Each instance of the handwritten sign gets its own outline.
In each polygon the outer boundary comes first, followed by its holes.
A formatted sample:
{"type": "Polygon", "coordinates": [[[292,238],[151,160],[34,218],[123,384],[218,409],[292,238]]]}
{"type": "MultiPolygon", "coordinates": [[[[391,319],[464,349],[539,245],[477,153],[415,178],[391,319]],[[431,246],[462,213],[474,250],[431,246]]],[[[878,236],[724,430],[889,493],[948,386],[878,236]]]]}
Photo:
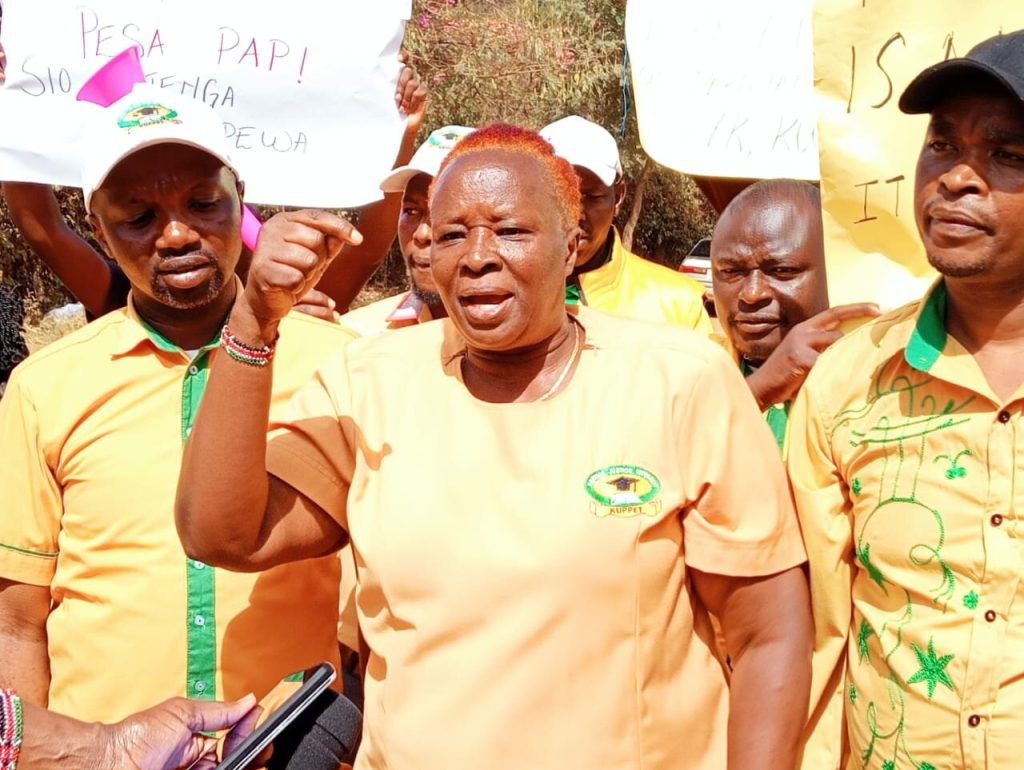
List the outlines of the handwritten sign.
{"type": "Polygon", "coordinates": [[[246,182],[246,200],[258,203],[321,207],[355,206],[381,198],[378,186],[394,162],[404,122],[395,105],[394,92],[400,67],[396,57],[410,11],[410,0],[339,1],[293,0],[283,5],[237,0],[84,0],[4,0],[3,45],[7,53],[6,83],[0,91],[0,179],[79,185],[80,132],[83,110],[96,108],[74,102],[75,93],[97,68],[128,46],[138,47],[148,82],[179,97],[184,95],[212,106],[221,116],[232,159],[246,182]]]}
{"type": "Polygon", "coordinates": [[[1024,4],[1010,0],[965,5],[959,0],[902,0],[898,3],[875,0],[816,0],[814,10],[814,59],[821,145],[821,174],[824,226],[832,303],[872,300],[891,308],[919,297],[936,275],[927,263],[914,220],[914,174],[929,117],[903,115],[896,106],[901,92],[922,69],[948,58],[965,55],[972,46],[995,34],[1024,27],[1024,4]]]}
{"type": "Polygon", "coordinates": [[[813,102],[811,13],[810,0],[786,0],[782,2],[751,2],[747,0],[675,0],[629,0],[626,18],[626,41],[630,58],[641,142],[649,155],[663,165],[694,175],[743,178],[788,177],[813,180],[818,178],[817,128],[813,102]]]}

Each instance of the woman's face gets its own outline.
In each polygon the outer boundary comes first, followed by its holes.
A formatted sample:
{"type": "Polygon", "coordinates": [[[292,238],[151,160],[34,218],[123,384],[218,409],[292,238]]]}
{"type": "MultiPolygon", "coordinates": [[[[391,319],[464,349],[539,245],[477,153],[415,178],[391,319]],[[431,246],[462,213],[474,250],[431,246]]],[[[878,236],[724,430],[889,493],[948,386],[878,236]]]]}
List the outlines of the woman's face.
{"type": "Polygon", "coordinates": [[[565,229],[561,223],[555,190],[542,163],[533,157],[505,150],[486,150],[456,159],[439,177],[431,201],[431,272],[449,316],[471,348],[492,351],[512,351],[540,343],[555,333],[564,322],[564,283],[575,262],[579,228],[565,229]]]}

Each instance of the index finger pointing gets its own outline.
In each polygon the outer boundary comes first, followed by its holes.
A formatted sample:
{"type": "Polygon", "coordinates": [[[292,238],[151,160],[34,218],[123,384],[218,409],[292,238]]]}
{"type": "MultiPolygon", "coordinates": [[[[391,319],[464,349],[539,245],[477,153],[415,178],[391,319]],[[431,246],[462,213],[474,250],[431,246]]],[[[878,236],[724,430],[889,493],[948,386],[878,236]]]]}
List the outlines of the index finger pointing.
{"type": "Polygon", "coordinates": [[[363,237],[359,231],[347,220],[328,211],[310,209],[292,212],[288,215],[291,220],[308,226],[322,233],[327,240],[330,253],[334,257],[344,244],[358,245],[362,243],[363,237]]]}
{"type": "Polygon", "coordinates": [[[852,319],[877,317],[882,312],[876,303],[853,303],[833,307],[826,310],[816,316],[817,326],[824,329],[834,329],[844,322],[852,319]]]}

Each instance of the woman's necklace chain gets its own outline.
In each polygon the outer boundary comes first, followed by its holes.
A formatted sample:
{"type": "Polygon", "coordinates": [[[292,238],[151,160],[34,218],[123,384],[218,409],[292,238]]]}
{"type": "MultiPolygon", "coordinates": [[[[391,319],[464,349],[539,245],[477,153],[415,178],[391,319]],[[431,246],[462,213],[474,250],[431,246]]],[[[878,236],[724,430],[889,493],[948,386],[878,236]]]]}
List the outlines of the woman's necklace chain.
{"type": "Polygon", "coordinates": [[[547,399],[554,395],[562,385],[572,368],[579,353],[580,347],[581,335],[579,329],[578,323],[570,318],[570,323],[573,328],[574,336],[574,341],[572,351],[565,365],[553,385],[536,400],[542,401],[547,399]]]}

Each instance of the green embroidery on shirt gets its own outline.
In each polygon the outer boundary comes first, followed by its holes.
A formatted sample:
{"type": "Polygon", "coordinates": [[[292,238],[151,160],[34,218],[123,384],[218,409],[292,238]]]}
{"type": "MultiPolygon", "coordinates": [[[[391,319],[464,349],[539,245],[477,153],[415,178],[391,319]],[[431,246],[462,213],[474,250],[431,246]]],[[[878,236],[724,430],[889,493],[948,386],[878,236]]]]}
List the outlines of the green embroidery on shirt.
{"type": "Polygon", "coordinates": [[[977,608],[979,600],[978,594],[972,590],[963,597],[963,605],[968,609],[973,611],[977,608]]]}
{"type": "Polygon", "coordinates": [[[971,456],[972,452],[968,449],[963,449],[954,456],[946,454],[937,455],[933,462],[937,462],[940,460],[945,460],[950,463],[945,472],[945,478],[951,480],[966,477],[967,470],[963,466],[959,465],[960,458],[964,456],[971,456]]]}
{"type": "MultiPolygon", "coordinates": [[[[945,560],[946,524],[941,511],[928,500],[928,491],[966,477],[969,464],[962,464],[971,453],[968,449],[939,458],[927,450],[934,434],[947,433],[971,421],[966,409],[976,397],[970,394],[960,400],[936,396],[930,386],[936,380],[926,372],[931,366],[909,368],[898,355],[878,368],[866,401],[836,414],[829,425],[828,439],[839,449],[848,446],[855,450],[849,461],[851,500],[854,506],[854,553],[860,574],[855,583],[855,596],[862,597],[877,610],[870,619],[855,617],[852,627],[860,662],[872,665],[864,674],[886,676],[880,664],[887,665],[886,696],[876,697],[850,681],[849,718],[861,721],[869,741],[858,750],[863,766],[893,770],[935,770],[932,764],[914,755],[906,737],[906,711],[904,686],[925,684],[920,693],[932,699],[938,685],[957,692],[947,668],[954,655],[937,655],[933,639],[908,638],[910,651],[904,645],[904,630],[912,627],[917,594],[929,590],[934,608],[945,613],[956,592],[956,576],[945,560]],[[915,533],[902,547],[893,536],[894,531],[915,533]],[[942,475],[924,474],[930,456],[942,475]],[[871,655],[873,638],[877,636],[881,658],[871,655]],[[888,599],[872,596],[876,585],[888,599]],[[908,670],[908,659],[917,662],[918,668],[908,670]],[[899,605],[895,604],[898,592],[904,593],[899,605]],[[871,486],[865,489],[864,479],[869,477],[871,486]],[[908,570],[922,575],[906,577],[908,570]]],[[[851,676],[862,669],[850,668],[851,676]]]]}
{"type": "Polygon", "coordinates": [[[870,656],[869,641],[870,637],[874,635],[874,631],[866,621],[862,618],[859,628],[857,638],[858,657],[860,662],[870,661],[870,656]]]}
{"type": "Polygon", "coordinates": [[[865,543],[857,548],[857,554],[858,560],[867,571],[870,578],[874,582],[887,593],[884,585],[885,581],[884,577],[881,572],[870,560],[870,544],[865,543]]]}
{"type": "Polygon", "coordinates": [[[932,699],[937,684],[942,684],[955,693],[953,684],[945,668],[954,657],[952,653],[937,658],[934,649],[934,639],[929,637],[927,655],[916,643],[911,643],[912,650],[916,655],[921,666],[920,670],[907,680],[908,684],[926,682],[928,691],[928,698],[932,699]]]}
{"type": "Polygon", "coordinates": [[[851,704],[855,704],[857,699],[857,690],[855,684],[850,684],[849,689],[849,699],[851,704]]]}

